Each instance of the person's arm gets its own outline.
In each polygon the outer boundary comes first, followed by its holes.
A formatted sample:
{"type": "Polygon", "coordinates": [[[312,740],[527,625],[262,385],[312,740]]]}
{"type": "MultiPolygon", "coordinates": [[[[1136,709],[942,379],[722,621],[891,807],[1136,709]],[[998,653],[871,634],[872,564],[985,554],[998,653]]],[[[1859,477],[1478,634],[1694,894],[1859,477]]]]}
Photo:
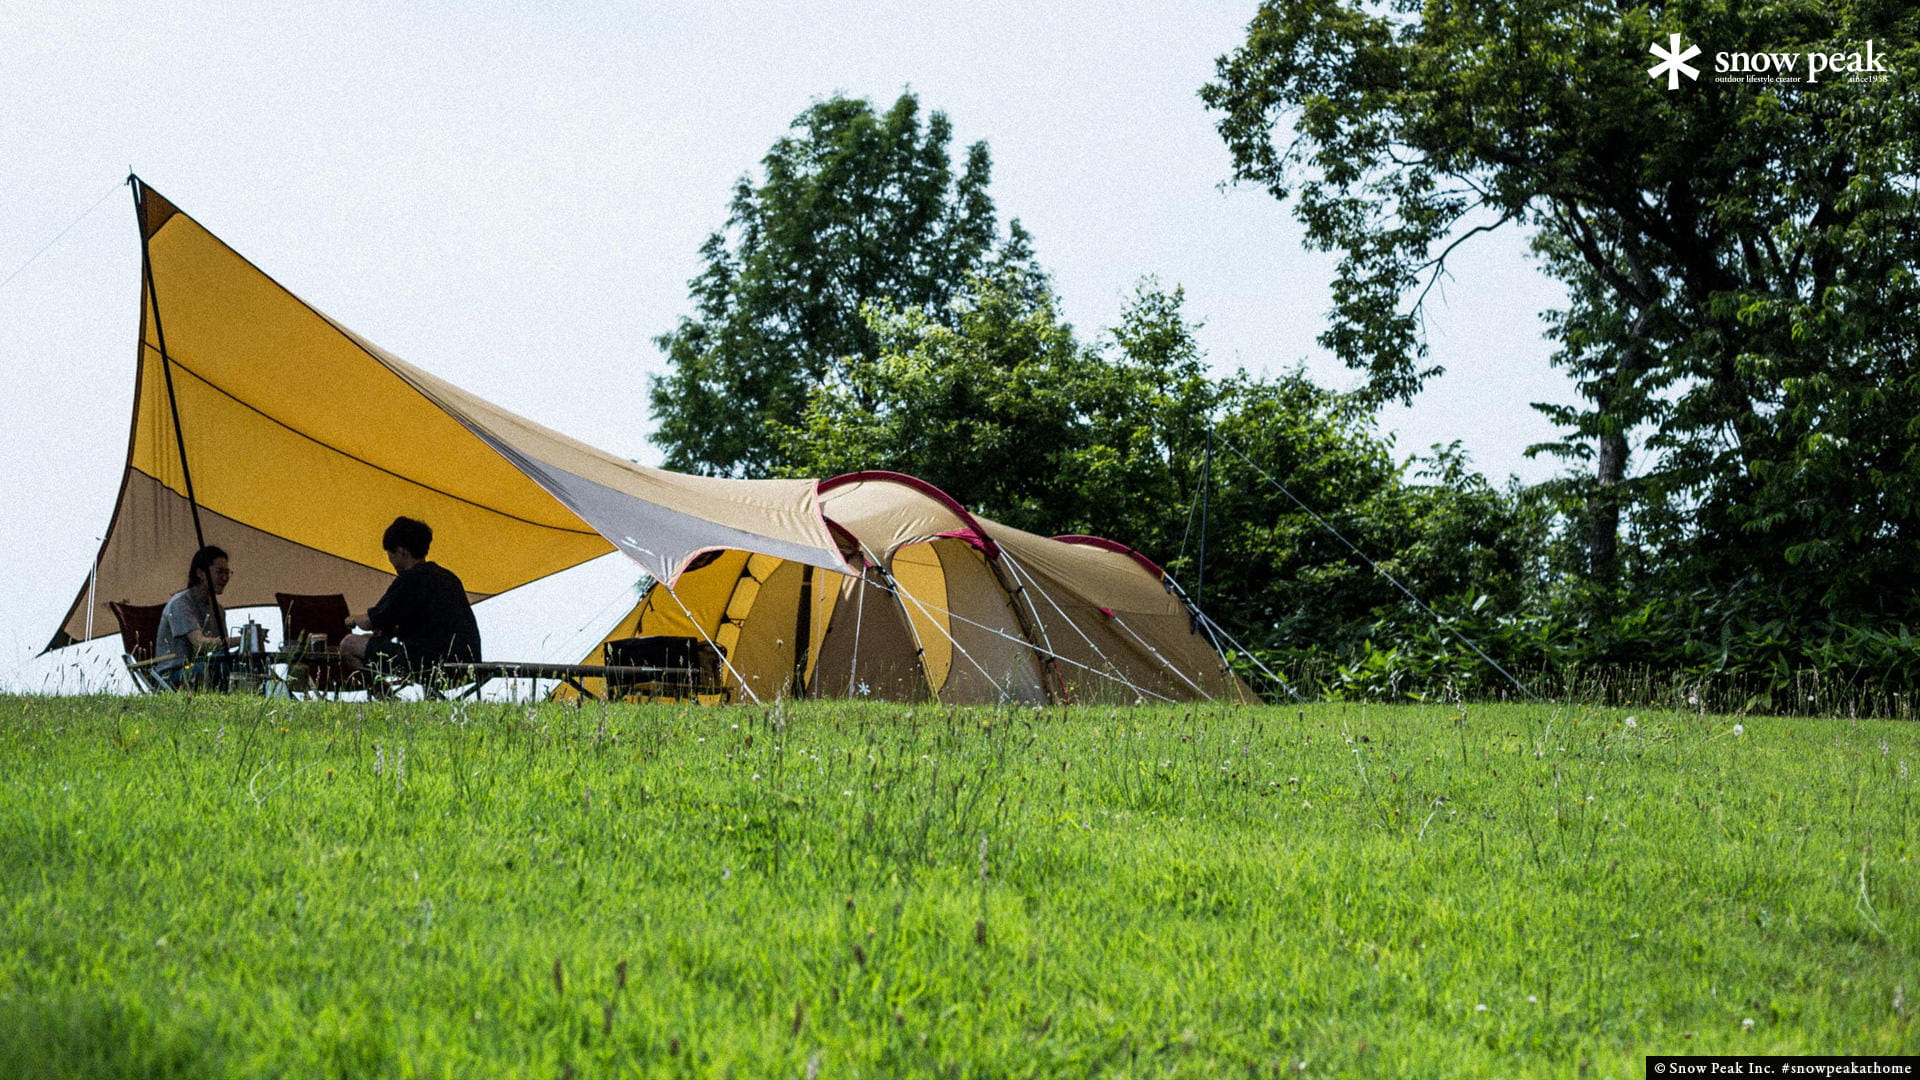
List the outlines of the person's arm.
{"type": "Polygon", "coordinates": [[[403,573],[395,579],[378,602],[363,615],[348,618],[349,629],[364,629],[381,635],[394,636],[407,625],[410,613],[417,604],[413,579],[403,573]]]}
{"type": "Polygon", "coordinates": [[[198,651],[205,652],[238,645],[239,642],[237,636],[220,637],[206,633],[197,626],[188,631],[186,636],[191,645],[198,651]]]}
{"type": "Polygon", "coordinates": [[[161,635],[165,640],[184,636],[195,653],[208,652],[239,643],[236,637],[223,637],[208,633],[203,626],[193,622],[190,608],[178,607],[170,602],[168,611],[163,612],[161,635]],[[181,627],[182,623],[187,624],[182,634],[181,627]]]}

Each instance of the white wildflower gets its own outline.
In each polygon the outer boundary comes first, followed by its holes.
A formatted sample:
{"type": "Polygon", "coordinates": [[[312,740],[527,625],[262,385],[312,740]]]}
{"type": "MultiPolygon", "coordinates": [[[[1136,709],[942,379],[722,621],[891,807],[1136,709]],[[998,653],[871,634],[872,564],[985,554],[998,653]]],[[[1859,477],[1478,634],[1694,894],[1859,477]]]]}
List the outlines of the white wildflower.
{"type": "Polygon", "coordinates": [[[1755,1022],[1752,1018],[1744,1018],[1741,1025],[1743,1032],[1749,1032],[1753,1029],[1755,1022]]]}
{"type": "Polygon", "coordinates": [[[1743,725],[1736,723],[1731,730],[1731,734],[1735,737],[1741,737],[1744,733],[1743,725]]]}

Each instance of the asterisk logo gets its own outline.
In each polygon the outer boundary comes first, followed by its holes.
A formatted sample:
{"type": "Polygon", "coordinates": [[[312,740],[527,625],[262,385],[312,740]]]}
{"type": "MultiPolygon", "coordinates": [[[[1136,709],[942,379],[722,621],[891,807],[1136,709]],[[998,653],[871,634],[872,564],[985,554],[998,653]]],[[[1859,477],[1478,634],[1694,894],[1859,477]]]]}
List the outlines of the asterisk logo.
{"type": "Polygon", "coordinates": [[[1669,90],[1678,90],[1680,76],[1683,72],[1690,80],[1697,80],[1699,70],[1684,62],[1702,53],[1698,45],[1690,45],[1682,52],[1680,34],[1672,33],[1669,47],[1663,48],[1657,43],[1652,44],[1649,51],[1657,57],[1662,58],[1663,62],[1649,69],[1650,78],[1658,79],[1663,73],[1667,76],[1669,90]]]}

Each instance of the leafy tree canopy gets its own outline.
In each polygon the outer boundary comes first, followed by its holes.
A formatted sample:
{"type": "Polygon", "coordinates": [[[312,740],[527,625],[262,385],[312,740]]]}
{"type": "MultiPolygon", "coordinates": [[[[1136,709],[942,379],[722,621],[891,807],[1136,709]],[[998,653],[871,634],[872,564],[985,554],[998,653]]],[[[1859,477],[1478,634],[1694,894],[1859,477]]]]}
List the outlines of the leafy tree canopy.
{"type": "Polygon", "coordinates": [[[1620,506],[1634,507],[1646,541],[1669,544],[1654,563],[1688,587],[1710,586],[1796,620],[1910,618],[1920,557],[1920,460],[1913,417],[1919,415],[1920,191],[1920,9],[1891,1],[1703,0],[1598,6],[1573,0],[1490,3],[1276,0],[1262,4],[1243,46],[1219,61],[1217,80],[1203,90],[1243,178],[1293,202],[1313,244],[1342,253],[1326,344],[1369,377],[1374,397],[1408,399],[1428,376],[1418,308],[1454,246],[1479,231],[1509,222],[1533,227],[1545,268],[1569,286],[1570,305],[1549,320],[1561,363],[1577,377],[1587,407],[1551,411],[1568,433],[1558,451],[1593,462],[1593,474],[1574,482],[1594,531],[1591,570],[1611,574],[1620,506]],[[1862,56],[1871,41],[1879,71],[1827,73],[1818,83],[1720,82],[1722,54],[1793,53],[1804,77],[1811,54],[1862,56]],[[1674,33],[1703,47],[1698,82],[1649,79],[1650,46],[1674,33]],[[1651,460],[1628,470],[1629,437],[1637,432],[1651,460]]]}
{"type": "Polygon", "coordinates": [[[909,91],[882,114],[864,100],[829,98],[804,111],[766,156],[760,182],[738,181],[726,225],[702,246],[705,270],[690,283],[695,312],[658,340],[671,370],[651,383],[651,407],[669,468],[729,475],[762,475],[784,464],[768,423],[793,420],[818,385],[858,390],[846,377],[848,361],[877,356],[875,335],[860,313],[861,305],[878,300],[940,321],[965,277],[994,257],[1011,264],[1031,260],[1028,244],[1016,221],[1005,240],[998,237],[994,206],[987,191],[992,165],[985,142],[968,147],[957,173],[950,158],[951,124],[940,111],[923,116],[918,99],[909,91]]]}

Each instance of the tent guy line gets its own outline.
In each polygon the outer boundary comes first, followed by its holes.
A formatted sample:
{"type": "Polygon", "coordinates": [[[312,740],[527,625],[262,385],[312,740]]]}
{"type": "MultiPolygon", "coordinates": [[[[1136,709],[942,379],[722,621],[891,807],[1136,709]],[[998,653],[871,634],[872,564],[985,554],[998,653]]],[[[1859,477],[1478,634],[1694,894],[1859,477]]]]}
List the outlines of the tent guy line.
{"type": "Polygon", "coordinates": [[[105,203],[124,182],[115,182],[85,211],[78,216],[43,246],[7,275],[6,279],[0,279],[0,289],[3,289],[83,221],[92,215],[101,205],[105,203]]]}
{"type": "Polygon", "coordinates": [[[1208,616],[1203,613],[1198,613],[1214,644],[1215,649],[1224,654],[1225,650],[1220,647],[1218,638],[1225,638],[1237,653],[1244,657],[1268,678],[1284,689],[1297,701],[1308,700],[1286,680],[1275,672],[1254,653],[1241,644],[1208,616]]]}
{"type": "Polygon", "coordinates": [[[761,704],[760,699],[748,682],[734,667],[725,650],[720,648],[693,617],[691,612],[669,582],[660,582],[659,585],[665,589],[686,616],[699,632],[701,640],[714,649],[721,662],[755,704],[761,704]]]}
{"type": "MultiPolygon", "coordinates": [[[[945,636],[954,649],[961,654],[1002,697],[1012,697],[1010,689],[1001,685],[961,643],[935,621],[932,625],[945,636]]],[[[880,570],[883,580],[881,587],[912,602],[925,613],[930,611],[929,606],[900,585],[881,563],[880,570]]],[[[919,632],[916,625],[910,621],[909,625],[918,640],[919,632]]],[[[951,611],[942,611],[950,619],[957,617],[951,611]]],[[[862,549],[872,559],[871,553],[863,544],[862,549]]],[[[924,656],[924,646],[920,646],[919,653],[924,656]]]]}
{"type": "Polygon", "coordinates": [[[1222,437],[1221,442],[1253,470],[1360,558],[1375,572],[1384,578],[1434,620],[1437,625],[1463,643],[1491,667],[1515,686],[1530,700],[1538,700],[1537,696],[1521,681],[1453,626],[1394,576],[1372,559],[1334,526],[1238,449],[1234,444],[1222,437]]]}
{"type": "MultiPolygon", "coordinates": [[[[1026,579],[1023,588],[1029,588],[1043,597],[1068,626],[1074,629],[1076,633],[1106,668],[1106,676],[1117,680],[1138,694],[1144,692],[1128,680],[1115,663],[1071,619],[1059,605],[1016,561],[1010,560],[1009,565],[1016,575],[1026,579]]],[[[1064,659],[1055,652],[1054,659],[1064,659]]],[[[1051,650],[1051,641],[1047,640],[1047,646],[1051,650]]]]}

